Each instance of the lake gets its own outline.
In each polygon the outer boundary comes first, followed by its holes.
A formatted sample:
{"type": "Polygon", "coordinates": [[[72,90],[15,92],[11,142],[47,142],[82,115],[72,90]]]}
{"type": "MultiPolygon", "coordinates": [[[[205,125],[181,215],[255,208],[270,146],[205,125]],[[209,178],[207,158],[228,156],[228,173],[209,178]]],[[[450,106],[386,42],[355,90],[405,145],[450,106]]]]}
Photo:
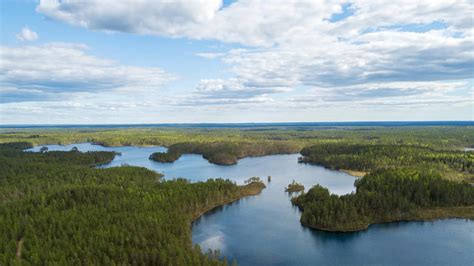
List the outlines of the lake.
{"type": "MultiPolygon", "coordinates": [[[[100,167],[118,166],[125,164],[145,167],[163,173],[165,178],[185,177],[193,181],[203,181],[207,179],[220,177],[234,180],[241,185],[245,179],[254,176],[260,176],[267,186],[260,195],[246,198],[207,213],[195,221],[192,226],[192,237],[193,243],[199,244],[203,251],[210,249],[219,249],[222,255],[228,258],[236,258],[240,265],[339,265],[348,264],[365,265],[369,264],[386,265],[471,265],[474,261],[474,221],[459,219],[449,219],[425,222],[403,222],[375,225],[364,231],[353,233],[331,233],[314,230],[304,227],[299,223],[300,211],[289,202],[292,195],[285,192],[284,188],[294,180],[304,185],[306,190],[316,183],[326,187],[333,193],[341,195],[354,191],[354,177],[342,172],[328,170],[322,167],[297,163],[298,154],[265,156],[240,159],[237,165],[223,166],[211,164],[199,155],[184,155],[176,162],[167,164],[148,160],[150,154],[157,151],[167,151],[162,147],[105,147],[88,143],[65,145],[46,145],[51,150],[69,150],[75,146],[81,151],[113,151],[122,152],[111,163],[100,167]],[[266,182],[269,175],[273,177],[271,182],[266,182]]],[[[30,151],[38,151],[43,146],[37,146],[30,151]]]]}

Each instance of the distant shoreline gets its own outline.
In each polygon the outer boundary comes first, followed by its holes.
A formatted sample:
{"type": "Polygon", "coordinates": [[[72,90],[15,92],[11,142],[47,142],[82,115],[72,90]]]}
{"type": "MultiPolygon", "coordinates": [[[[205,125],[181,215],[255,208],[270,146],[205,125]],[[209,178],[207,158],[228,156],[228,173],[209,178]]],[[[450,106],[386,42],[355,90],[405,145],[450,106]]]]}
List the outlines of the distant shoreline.
{"type": "Polygon", "coordinates": [[[427,126],[474,126],[474,121],[465,121],[462,120],[458,121],[369,121],[325,122],[282,122],[236,123],[165,123],[121,124],[6,124],[0,125],[0,128],[162,128],[217,128],[234,128],[285,127],[289,127],[293,128],[298,127],[368,127],[372,126],[391,127],[427,126]]]}

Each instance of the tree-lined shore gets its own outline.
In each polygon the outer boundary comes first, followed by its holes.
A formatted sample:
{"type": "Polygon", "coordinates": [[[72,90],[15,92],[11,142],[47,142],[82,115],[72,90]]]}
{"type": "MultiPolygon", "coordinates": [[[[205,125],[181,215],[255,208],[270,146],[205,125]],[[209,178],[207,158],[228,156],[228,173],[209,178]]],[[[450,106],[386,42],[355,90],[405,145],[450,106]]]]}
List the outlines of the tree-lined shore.
{"type": "Polygon", "coordinates": [[[474,153],[457,151],[437,150],[422,147],[397,145],[354,145],[324,144],[305,148],[301,151],[302,157],[299,162],[317,164],[333,169],[347,169],[369,173],[355,181],[356,192],[348,195],[339,196],[330,194],[327,189],[317,185],[304,194],[291,200],[302,210],[301,223],[312,228],[330,231],[354,231],[366,229],[370,224],[406,220],[425,220],[441,218],[467,218],[474,219],[474,187],[472,183],[474,175],[474,153]]]}
{"type": "Polygon", "coordinates": [[[38,153],[22,152],[32,145],[28,143],[9,143],[0,145],[0,240],[0,264],[8,265],[17,263],[39,265],[53,262],[64,265],[82,264],[87,265],[107,265],[115,263],[158,265],[221,265],[228,262],[215,257],[215,252],[202,251],[199,246],[192,246],[190,224],[199,215],[217,206],[248,196],[259,194],[265,185],[251,183],[244,186],[238,186],[229,180],[211,179],[205,182],[191,183],[183,179],[163,181],[160,174],[144,168],[126,166],[103,169],[90,168],[96,165],[110,162],[115,154],[111,152],[50,152],[38,153]]]}

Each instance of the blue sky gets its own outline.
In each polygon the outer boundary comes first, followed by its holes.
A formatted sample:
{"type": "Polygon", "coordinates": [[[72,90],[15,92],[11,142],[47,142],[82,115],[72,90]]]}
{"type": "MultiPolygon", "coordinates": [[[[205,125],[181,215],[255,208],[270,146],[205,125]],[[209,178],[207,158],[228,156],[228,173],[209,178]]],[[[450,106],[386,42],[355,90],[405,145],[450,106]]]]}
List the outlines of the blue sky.
{"type": "Polygon", "coordinates": [[[1,1],[0,100],[0,124],[60,123],[123,123],[329,121],[414,120],[474,120],[473,82],[474,44],[472,19],[473,5],[468,1],[378,1],[370,4],[365,1],[310,1],[298,3],[258,1],[143,1],[133,4],[126,1],[1,1]]]}

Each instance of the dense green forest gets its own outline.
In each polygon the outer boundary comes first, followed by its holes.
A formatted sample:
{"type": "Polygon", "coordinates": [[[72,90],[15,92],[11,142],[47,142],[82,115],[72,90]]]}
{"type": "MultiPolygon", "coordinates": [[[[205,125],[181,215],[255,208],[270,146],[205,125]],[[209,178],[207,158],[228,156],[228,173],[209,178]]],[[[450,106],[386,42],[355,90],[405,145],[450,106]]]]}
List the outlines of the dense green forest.
{"type": "Polygon", "coordinates": [[[182,179],[166,181],[160,179],[160,175],[144,168],[126,166],[103,169],[92,168],[91,166],[109,162],[115,157],[113,152],[91,152],[83,153],[75,151],[34,153],[21,151],[32,146],[26,142],[0,144],[0,229],[0,265],[20,264],[45,265],[53,262],[59,265],[105,265],[126,264],[141,265],[145,264],[158,265],[220,265],[228,262],[218,260],[215,252],[203,253],[198,245],[192,246],[190,222],[207,210],[245,196],[258,194],[264,186],[262,183],[251,183],[245,186],[238,186],[229,180],[211,179],[205,182],[190,183],[182,179]]]}
{"type": "Polygon", "coordinates": [[[297,153],[300,149],[300,146],[287,142],[268,141],[242,142],[227,142],[222,141],[218,142],[184,142],[171,145],[166,153],[153,153],[149,158],[161,162],[173,162],[178,159],[183,154],[202,154],[205,159],[212,163],[222,165],[229,165],[237,163],[238,159],[245,157],[261,156],[265,155],[297,153]]]}
{"type": "Polygon", "coordinates": [[[446,150],[436,150],[429,148],[417,146],[399,145],[381,145],[359,144],[321,144],[303,148],[301,151],[302,156],[300,162],[312,163],[324,166],[333,169],[344,169],[368,172],[377,168],[402,168],[406,167],[424,169],[438,169],[443,175],[443,177],[454,180],[466,180],[474,182],[474,152],[469,152],[446,150]]]}
{"type": "Polygon", "coordinates": [[[433,171],[422,171],[406,169],[391,169],[389,170],[377,170],[358,180],[355,185],[357,189],[356,193],[341,196],[331,195],[327,189],[318,185],[313,187],[306,193],[292,199],[293,203],[303,211],[301,218],[302,224],[318,229],[333,231],[352,231],[366,229],[370,224],[375,223],[403,220],[430,219],[452,217],[469,218],[474,219],[474,187],[466,182],[457,182],[444,179],[433,171]]]}
{"type": "Polygon", "coordinates": [[[364,229],[373,223],[401,220],[442,218],[447,217],[461,217],[474,218],[474,192],[473,179],[474,152],[468,152],[437,150],[417,146],[395,145],[360,145],[323,144],[304,148],[301,152],[300,162],[312,163],[335,169],[345,169],[369,172],[366,176],[356,181],[356,193],[342,196],[331,195],[327,189],[316,185],[306,193],[291,200],[303,211],[301,222],[306,225],[315,228],[334,231],[348,231],[364,229]]]}
{"type": "Polygon", "coordinates": [[[0,264],[46,264],[53,261],[63,264],[102,264],[219,265],[226,262],[217,260],[215,252],[203,253],[198,246],[192,246],[190,222],[205,211],[248,195],[258,194],[265,186],[260,182],[251,182],[244,186],[238,186],[231,181],[218,179],[205,182],[191,183],[183,179],[164,181],[159,174],[144,168],[126,166],[98,170],[94,166],[110,162],[116,155],[112,152],[46,151],[42,153],[31,153],[21,151],[33,145],[90,142],[107,146],[130,145],[159,145],[168,147],[168,152],[150,154],[150,159],[171,163],[186,153],[202,154],[209,162],[220,164],[234,164],[242,157],[301,152],[301,162],[312,163],[334,169],[355,170],[369,173],[356,182],[357,192],[343,196],[330,195],[327,189],[317,186],[291,201],[302,210],[301,222],[310,227],[327,230],[345,231],[362,229],[373,223],[397,220],[454,217],[474,218],[473,187],[473,152],[461,152],[462,148],[474,146],[474,127],[357,127],[276,129],[270,128],[248,129],[169,129],[164,128],[140,129],[0,129],[0,163],[0,213],[2,218],[0,222],[0,264]]]}

